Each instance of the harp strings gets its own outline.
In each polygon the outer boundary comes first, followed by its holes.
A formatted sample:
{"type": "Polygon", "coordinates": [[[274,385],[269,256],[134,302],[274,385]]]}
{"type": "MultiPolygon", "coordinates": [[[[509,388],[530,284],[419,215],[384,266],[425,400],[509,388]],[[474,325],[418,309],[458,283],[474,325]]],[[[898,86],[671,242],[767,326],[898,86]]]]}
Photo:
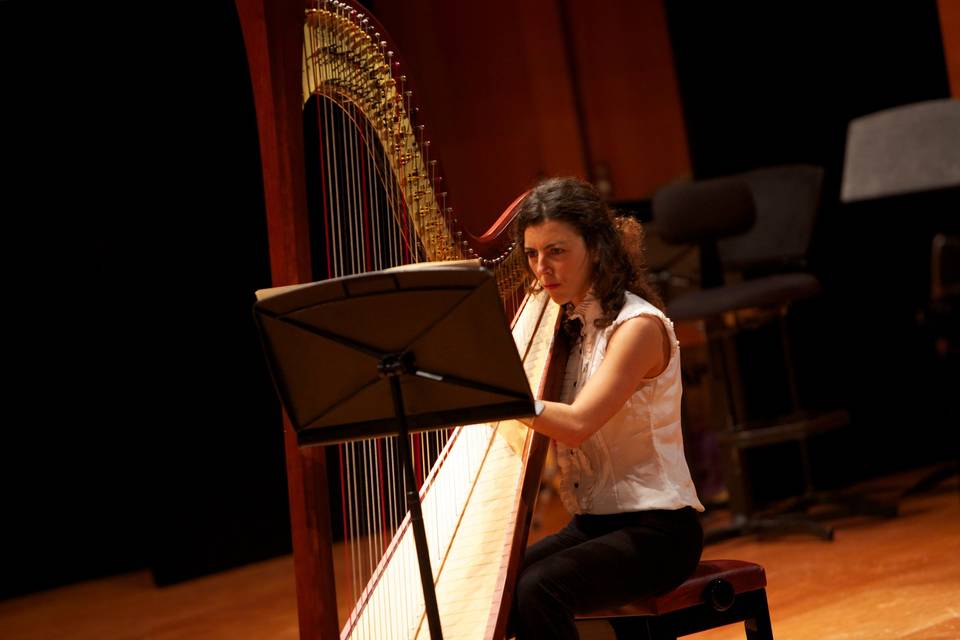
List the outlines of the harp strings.
{"type": "MultiPolygon", "coordinates": [[[[416,211],[407,200],[404,188],[421,179],[402,145],[384,146],[370,118],[352,94],[337,89],[359,83],[359,67],[351,67],[344,4],[334,10],[340,19],[332,29],[307,29],[304,44],[304,69],[311,85],[317,88],[305,105],[305,130],[316,134],[308,137],[308,189],[315,277],[333,278],[425,260],[416,211]],[[338,83],[324,80],[339,77],[338,83]]],[[[357,601],[380,562],[406,512],[405,499],[407,489],[398,458],[395,437],[339,444],[336,452],[341,510],[339,520],[344,541],[342,557],[347,592],[357,601]]],[[[417,485],[421,485],[449,439],[451,430],[411,435],[411,449],[414,453],[417,485]]],[[[382,630],[416,627],[416,619],[396,620],[414,610],[416,597],[407,585],[395,584],[392,590],[408,601],[408,606],[393,607],[380,598],[372,615],[383,621],[382,630]]],[[[399,97],[391,106],[393,120],[405,121],[411,97],[403,77],[398,79],[399,97]]],[[[433,510],[434,522],[427,530],[434,534],[433,547],[440,547],[436,532],[444,527],[438,511],[433,510]]],[[[383,50],[388,65],[393,57],[383,50]]],[[[417,567],[408,567],[413,576],[417,567]]]]}
{"type": "MultiPolygon", "coordinates": [[[[438,188],[441,179],[422,124],[413,122],[412,94],[405,77],[397,72],[393,53],[358,11],[341,2],[319,0],[307,14],[303,54],[305,159],[315,279],[338,277],[420,261],[478,256],[468,244],[445,192],[438,188]]],[[[329,479],[334,495],[338,495],[342,513],[337,520],[343,540],[338,600],[347,593],[354,603],[367,596],[367,581],[380,570],[392,591],[407,603],[397,607],[380,598],[371,599],[372,615],[383,622],[380,634],[417,627],[417,606],[422,612],[422,596],[395,572],[383,572],[382,566],[406,513],[405,496],[408,489],[398,460],[396,438],[338,444],[333,458],[338,477],[329,479]]],[[[470,491],[456,482],[426,499],[435,502],[425,513],[434,570],[442,556],[444,532],[455,526],[463,495],[470,491]]],[[[524,294],[522,253],[512,245],[500,255],[482,261],[495,272],[509,317],[519,306],[524,294]]],[[[411,435],[417,490],[436,470],[454,431],[445,430],[411,435]]],[[[464,437],[466,449],[487,446],[464,437]]],[[[416,565],[405,567],[406,575],[417,576],[416,565]]],[[[410,565],[410,557],[403,554],[402,562],[410,565]]]]}

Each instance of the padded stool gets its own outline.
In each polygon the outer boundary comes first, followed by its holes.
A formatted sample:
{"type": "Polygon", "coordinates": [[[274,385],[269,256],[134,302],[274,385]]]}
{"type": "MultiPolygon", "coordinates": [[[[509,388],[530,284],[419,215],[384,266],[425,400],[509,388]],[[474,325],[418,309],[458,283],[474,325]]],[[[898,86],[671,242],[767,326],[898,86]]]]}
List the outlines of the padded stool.
{"type": "Polygon", "coordinates": [[[677,588],[665,594],[636,601],[620,607],[577,616],[578,621],[607,620],[616,631],[618,638],[635,638],[647,640],[673,640],[678,637],[742,621],[748,640],[772,640],[773,636],[765,590],[766,580],[764,568],[754,563],[736,560],[706,560],[701,562],[692,576],[677,588]]]}

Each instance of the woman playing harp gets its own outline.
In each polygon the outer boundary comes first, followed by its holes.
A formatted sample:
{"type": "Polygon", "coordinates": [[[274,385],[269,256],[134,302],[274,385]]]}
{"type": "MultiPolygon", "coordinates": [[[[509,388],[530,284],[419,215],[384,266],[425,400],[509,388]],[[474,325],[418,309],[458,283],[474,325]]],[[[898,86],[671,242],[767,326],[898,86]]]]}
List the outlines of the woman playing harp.
{"type": "Polygon", "coordinates": [[[680,419],[681,380],[678,342],[658,296],[646,281],[642,255],[642,233],[637,221],[614,218],[594,187],[574,179],[551,179],[535,187],[520,204],[517,230],[536,289],[542,289],[565,310],[564,328],[573,344],[565,371],[560,402],[545,402],[539,415],[526,423],[554,440],[561,474],[560,496],[573,517],[564,529],[527,549],[517,586],[514,617],[518,638],[577,638],[573,615],[614,606],[668,590],[682,583],[697,567],[704,540],[697,513],[703,511],[684,458],[680,419]]]}

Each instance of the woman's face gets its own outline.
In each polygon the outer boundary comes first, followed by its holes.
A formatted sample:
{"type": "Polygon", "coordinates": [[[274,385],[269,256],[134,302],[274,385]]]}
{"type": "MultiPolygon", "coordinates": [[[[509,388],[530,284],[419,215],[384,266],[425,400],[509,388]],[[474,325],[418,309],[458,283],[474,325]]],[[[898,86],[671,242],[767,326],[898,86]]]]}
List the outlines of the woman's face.
{"type": "Polygon", "coordinates": [[[577,304],[583,300],[591,286],[592,264],[590,254],[581,235],[569,223],[553,220],[527,227],[524,232],[524,249],[530,269],[554,302],[561,304],[570,302],[577,304]]]}

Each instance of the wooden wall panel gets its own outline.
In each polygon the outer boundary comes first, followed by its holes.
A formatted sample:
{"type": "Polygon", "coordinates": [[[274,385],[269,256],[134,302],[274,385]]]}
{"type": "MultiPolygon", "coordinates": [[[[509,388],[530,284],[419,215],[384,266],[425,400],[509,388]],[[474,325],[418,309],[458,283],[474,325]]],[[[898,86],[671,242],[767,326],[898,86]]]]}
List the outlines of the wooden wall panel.
{"type": "Polygon", "coordinates": [[[533,2],[518,2],[514,13],[522,26],[527,76],[531,92],[531,107],[536,127],[539,158],[538,173],[545,176],[572,175],[587,178],[589,168],[584,165],[582,143],[576,121],[574,88],[565,57],[564,44],[561,33],[560,17],[556,11],[556,2],[551,0],[537,0],[533,2]]]}
{"type": "Polygon", "coordinates": [[[377,7],[377,15],[399,47],[415,85],[415,101],[421,108],[420,116],[436,156],[442,162],[454,208],[472,233],[481,234],[519,193],[533,184],[539,176],[557,173],[581,173],[579,141],[575,135],[570,84],[561,60],[559,35],[551,20],[556,15],[550,0],[530,0],[518,6],[502,0],[481,3],[416,0],[402,4],[392,3],[377,7]]]}
{"type": "Polygon", "coordinates": [[[938,0],[939,16],[951,96],[960,99],[960,3],[955,0],[938,0]]]}
{"type": "Polygon", "coordinates": [[[433,151],[442,162],[455,208],[472,232],[481,233],[513,198],[543,175],[589,175],[585,154],[610,165],[615,199],[648,198],[658,186],[689,173],[686,139],[665,16],[660,1],[588,3],[584,0],[526,0],[521,3],[497,0],[482,3],[415,0],[377,5],[376,12],[404,56],[433,151]],[[588,150],[577,122],[576,98],[583,104],[588,150]],[[575,84],[568,61],[571,53],[580,74],[575,84]],[[568,43],[564,34],[564,17],[572,35],[568,43]]]}
{"type": "Polygon", "coordinates": [[[609,167],[613,200],[628,200],[649,197],[659,186],[690,173],[686,135],[665,14],[661,2],[648,0],[640,2],[616,1],[595,3],[584,0],[569,0],[561,4],[567,12],[577,73],[578,91],[582,102],[592,159],[595,164],[603,163],[609,167]]]}

